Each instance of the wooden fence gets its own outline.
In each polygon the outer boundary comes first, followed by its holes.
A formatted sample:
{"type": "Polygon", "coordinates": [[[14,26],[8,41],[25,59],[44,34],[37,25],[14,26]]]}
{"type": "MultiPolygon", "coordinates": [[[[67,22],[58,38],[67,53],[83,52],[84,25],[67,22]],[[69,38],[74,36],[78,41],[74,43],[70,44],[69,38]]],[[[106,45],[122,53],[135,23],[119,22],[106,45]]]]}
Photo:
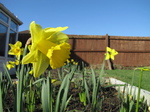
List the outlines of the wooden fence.
{"type": "MultiPolygon", "coordinates": [[[[150,37],[138,37],[120,36],[110,36],[107,34],[102,36],[98,35],[68,35],[69,37],[69,43],[70,43],[72,47],[71,54],[71,58],[72,58],[79,62],[83,61],[87,64],[92,65],[101,65],[104,58],[105,51],[107,46],[112,48],[118,51],[119,53],[115,58],[115,59],[113,62],[113,64],[121,66],[149,66],[150,64],[150,37]]],[[[19,40],[25,43],[25,42],[30,36],[30,34],[28,33],[19,33],[19,40]]]]}

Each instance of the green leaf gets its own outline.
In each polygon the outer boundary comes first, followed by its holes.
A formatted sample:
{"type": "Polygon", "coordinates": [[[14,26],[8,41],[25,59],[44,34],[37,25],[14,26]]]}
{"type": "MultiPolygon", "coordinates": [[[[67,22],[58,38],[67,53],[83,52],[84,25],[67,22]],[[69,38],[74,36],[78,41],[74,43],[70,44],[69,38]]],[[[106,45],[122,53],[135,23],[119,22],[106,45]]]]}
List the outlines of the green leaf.
{"type": "Polygon", "coordinates": [[[3,105],[2,92],[2,72],[0,72],[0,112],[3,112],[3,105]]]}

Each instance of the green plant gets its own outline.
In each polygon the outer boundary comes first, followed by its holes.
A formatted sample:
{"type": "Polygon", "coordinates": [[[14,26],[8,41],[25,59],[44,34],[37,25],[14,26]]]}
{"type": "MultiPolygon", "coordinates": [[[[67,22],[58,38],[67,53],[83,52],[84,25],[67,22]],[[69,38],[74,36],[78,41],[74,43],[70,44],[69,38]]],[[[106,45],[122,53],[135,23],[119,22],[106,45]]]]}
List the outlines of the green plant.
{"type": "Polygon", "coordinates": [[[43,112],[52,112],[52,108],[53,110],[52,105],[52,100],[53,102],[52,95],[52,90],[51,79],[49,75],[46,80],[43,81],[41,95],[42,104],[43,112]]]}
{"type": "Polygon", "coordinates": [[[79,87],[79,93],[80,101],[84,104],[85,108],[90,106],[90,111],[92,112],[96,112],[101,110],[102,109],[102,105],[104,98],[100,95],[103,91],[102,87],[103,88],[105,88],[105,89],[109,87],[118,86],[125,86],[121,84],[116,85],[118,84],[112,85],[107,85],[103,84],[105,83],[102,78],[103,74],[105,73],[104,71],[105,61],[104,61],[101,68],[100,72],[96,76],[94,69],[91,68],[91,72],[85,68],[83,69],[82,74],[81,85],[76,87],[79,87]]]}
{"type": "MultiPolygon", "coordinates": [[[[133,72],[131,86],[129,93],[125,93],[127,94],[123,95],[122,100],[122,104],[120,110],[120,112],[139,112],[139,110],[143,112],[147,112],[148,106],[147,107],[147,103],[144,99],[144,95],[143,98],[140,98],[140,94],[142,81],[143,71],[148,70],[150,69],[144,68],[136,68],[133,72]],[[140,70],[140,77],[138,83],[138,91],[137,96],[137,98],[135,93],[136,91],[135,89],[133,94],[133,88],[132,90],[133,85],[135,78],[134,80],[135,74],[135,70],[140,70]]],[[[125,92],[127,92],[126,90],[125,92]]],[[[126,86],[125,87],[126,89],[126,86]]]]}
{"type": "Polygon", "coordinates": [[[3,82],[2,76],[2,72],[0,72],[0,111],[3,111],[3,102],[2,102],[3,100],[2,95],[3,97],[2,84],[2,80],[3,82]]]}
{"type": "MultiPolygon", "coordinates": [[[[52,84],[51,81],[50,73],[49,71],[49,75],[48,75],[46,80],[43,81],[41,94],[42,106],[44,112],[59,112],[57,111],[62,112],[64,112],[68,104],[70,99],[71,99],[71,97],[70,95],[68,99],[68,93],[70,85],[71,82],[77,66],[73,66],[69,69],[71,70],[66,74],[65,75],[64,77],[58,85],[56,85],[54,84],[58,82],[57,81],[52,84]],[[54,88],[58,86],[60,86],[58,92],[56,96],[56,101],[52,100],[54,99],[53,96],[55,93],[54,94],[53,89],[56,89],[54,88]]],[[[65,72],[65,71],[63,68],[61,72],[65,72]]]]}

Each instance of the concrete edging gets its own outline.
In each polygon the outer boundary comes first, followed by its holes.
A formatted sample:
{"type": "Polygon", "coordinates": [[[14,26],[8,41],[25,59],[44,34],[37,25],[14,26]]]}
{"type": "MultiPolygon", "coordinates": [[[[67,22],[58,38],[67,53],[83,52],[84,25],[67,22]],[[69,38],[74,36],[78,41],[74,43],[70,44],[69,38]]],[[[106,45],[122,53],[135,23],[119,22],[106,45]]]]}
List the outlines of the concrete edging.
{"type": "MultiPolygon", "coordinates": [[[[113,84],[126,84],[125,92],[128,93],[129,93],[131,89],[131,85],[124,82],[116,79],[114,78],[109,78],[110,83],[113,84]]],[[[148,106],[150,106],[150,92],[146,90],[142,89],[141,89],[140,93],[140,97],[143,97],[144,95],[145,101],[147,101],[148,106]]],[[[137,97],[138,91],[138,87],[134,86],[132,88],[132,95],[135,94],[136,94],[137,97]]],[[[124,87],[121,86],[120,89],[122,92],[124,89],[124,87]]],[[[117,86],[117,88],[118,88],[118,87],[117,86]]]]}

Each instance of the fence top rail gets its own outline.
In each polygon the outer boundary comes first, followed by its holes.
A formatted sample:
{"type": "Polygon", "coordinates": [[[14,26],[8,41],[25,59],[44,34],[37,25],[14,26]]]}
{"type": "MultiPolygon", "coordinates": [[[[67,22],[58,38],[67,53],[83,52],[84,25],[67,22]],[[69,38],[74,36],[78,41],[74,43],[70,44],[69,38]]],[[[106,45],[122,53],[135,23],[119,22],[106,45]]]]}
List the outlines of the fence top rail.
{"type": "Polygon", "coordinates": [[[130,36],[110,36],[110,39],[113,40],[150,40],[150,37],[141,37],[135,36],[137,37],[132,36],[134,37],[130,36]]]}
{"type": "MultiPolygon", "coordinates": [[[[150,37],[146,37],[134,36],[114,36],[108,35],[109,39],[114,40],[150,40],[150,37]]],[[[105,39],[107,35],[108,34],[104,35],[75,35],[67,34],[70,39],[78,38],[79,39],[105,39]]],[[[30,35],[30,31],[28,30],[24,30],[26,31],[21,31],[20,30],[19,35],[30,35]]]]}
{"type": "Polygon", "coordinates": [[[78,38],[82,39],[86,38],[84,39],[88,38],[95,39],[95,38],[99,38],[104,39],[105,38],[105,34],[104,36],[100,35],[69,35],[67,36],[71,39],[74,38],[78,38]]]}

